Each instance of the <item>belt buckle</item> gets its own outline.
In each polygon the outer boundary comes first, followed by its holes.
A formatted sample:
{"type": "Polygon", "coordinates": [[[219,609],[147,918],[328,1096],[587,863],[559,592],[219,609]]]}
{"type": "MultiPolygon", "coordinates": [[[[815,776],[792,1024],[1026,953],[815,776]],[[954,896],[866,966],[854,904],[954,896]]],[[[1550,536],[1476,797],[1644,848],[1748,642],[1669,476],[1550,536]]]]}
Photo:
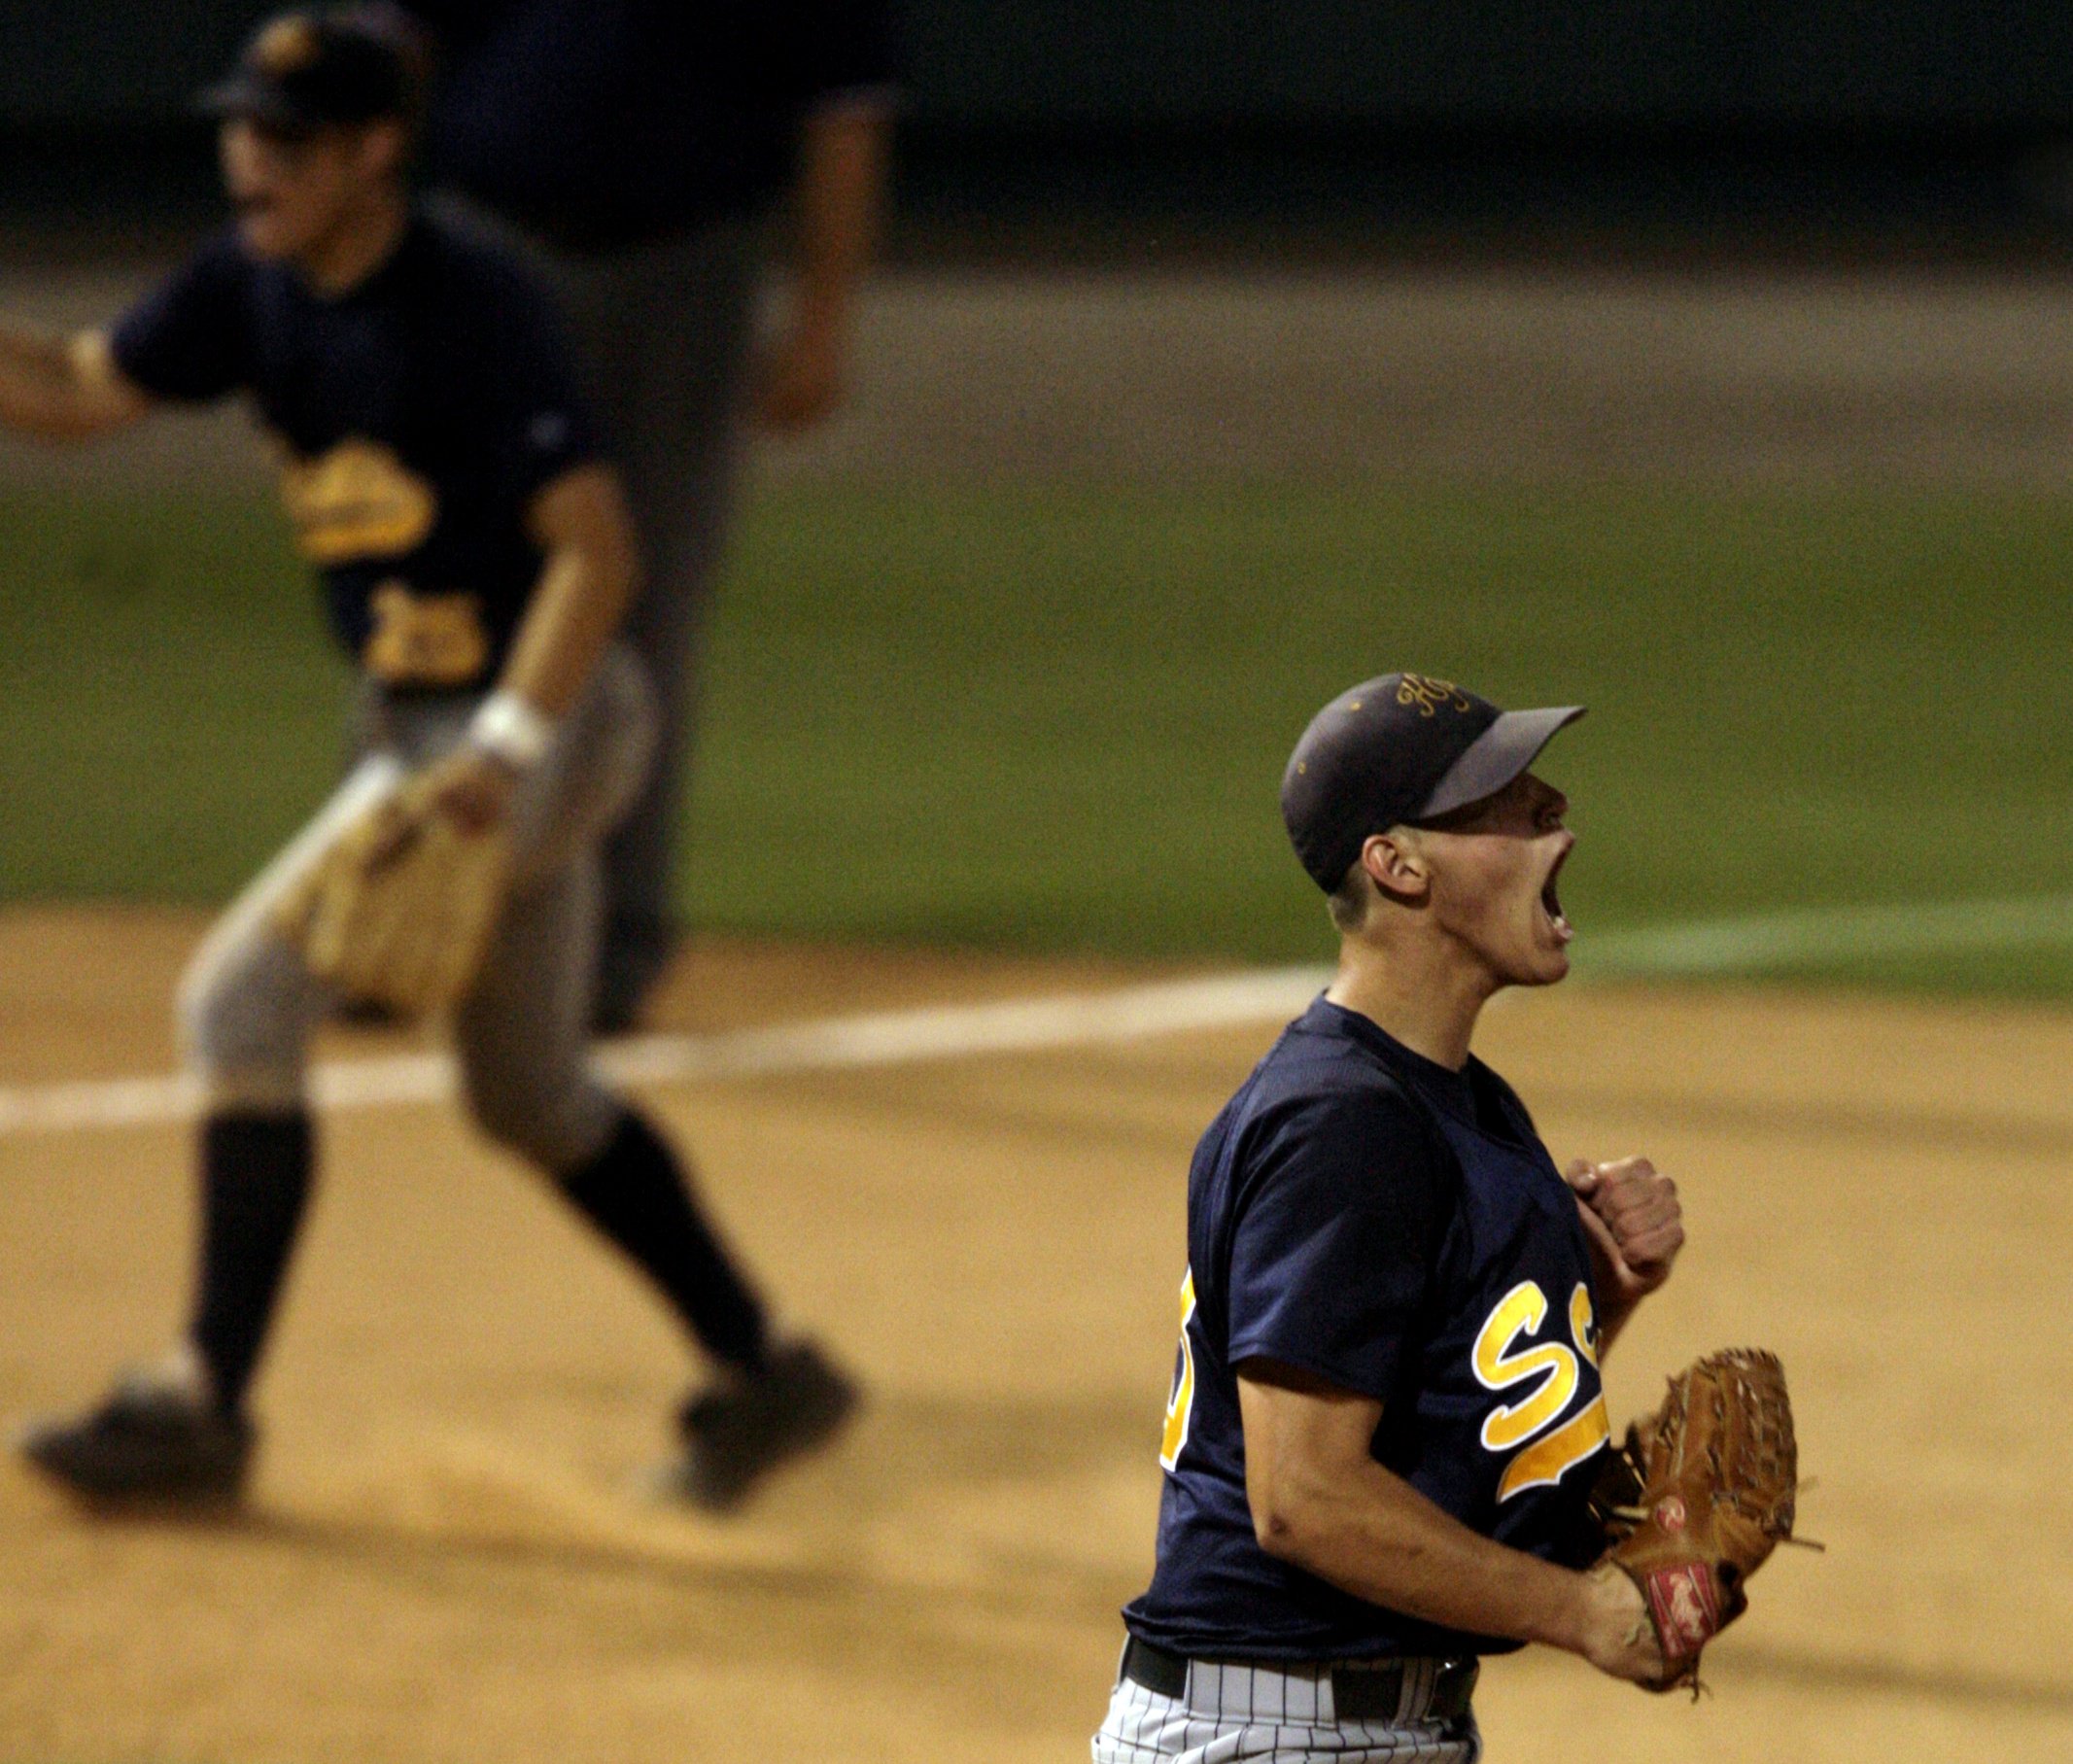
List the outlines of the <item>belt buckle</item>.
{"type": "Polygon", "coordinates": [[[1439,1663],[1426,1713],[1430,1719],[1457,1720],[1468,1713],[1479,1676],[1479,1658],[1472,1656],[1443,1659],[1439,1663]]]}

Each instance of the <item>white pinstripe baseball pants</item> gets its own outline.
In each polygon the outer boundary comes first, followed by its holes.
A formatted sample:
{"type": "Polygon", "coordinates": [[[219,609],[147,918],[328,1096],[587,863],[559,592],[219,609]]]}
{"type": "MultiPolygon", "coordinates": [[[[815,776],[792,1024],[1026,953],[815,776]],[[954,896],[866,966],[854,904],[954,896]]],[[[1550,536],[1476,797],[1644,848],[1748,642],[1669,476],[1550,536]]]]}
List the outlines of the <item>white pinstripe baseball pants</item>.
{"type": "Polygon", "coordinates": [[[1127,1678],[1119,1678],[1104,1724],[1091,1742],[1092,1764],[1300,1764],[1309,1759],[1330,1759],[1338,1764],[1476,1764],[1483,1748],[1471,1714],[1451,1722],[1425,1718],[1438,1661],[1408,1661],[1405,1694],[1396,1718],[1339,1720],[1333,1708],[1330,1667],[1287,1670],[1192,1662],[1185,1696],[1164,1696],[1127,1678]]]}

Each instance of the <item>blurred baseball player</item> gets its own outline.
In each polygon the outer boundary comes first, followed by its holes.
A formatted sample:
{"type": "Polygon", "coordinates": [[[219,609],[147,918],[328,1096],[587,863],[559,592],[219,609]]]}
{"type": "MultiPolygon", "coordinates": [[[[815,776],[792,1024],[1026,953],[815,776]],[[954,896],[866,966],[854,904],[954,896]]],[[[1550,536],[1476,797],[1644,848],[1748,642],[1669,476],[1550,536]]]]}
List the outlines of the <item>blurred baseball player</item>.
{"type": "Polygon", "coordinates": [[[1479,1656],[1538,1641],[1577,1652],[1610,1675],[1643,1681],[1663,1668],[1640,1591],[1616,1567],[1584,1570],[1604,1548],[1586,1500],[1608,1432],[1598,1361],[1641,1297],[1665,1281],[1684,1234],[1674,1188],[1641,1159],[1557,1172],[1516,1094],[1468,1050],[1480,1007],[1503,986],[1551,985],[1568,973],[1571,933],[1556,882],[1572,845],[1563,795],[1528,768],[1579,709],[1505,712],[1446,681],[1397,673],[1356,686],[1317,714],[1289,761],[1281,800],[1292,840],[1342,937],[1336,980],[1283,1035],[1199,1142],[1191,1172],[1181,1346],[1160,1458],[1166,1471],[1153,1584],[1123,1612],[1128,1635],[1109,1712],[1091,1747],[1097,1764],[1305,1758],[1472,1761],[1481,1751],[1470,1702],[1479,1656]]]}
{"type": "Polygon", "coordinates": [[[34,435],[82,438],[133,424],[158,403],[248,395],[283,454],[287,506],[302,549],[321,573],[331,629],[362,666],[371,754],[216,925],[183,982],[179,1013],[186,1056],[208,1097],[199,1136],[202,1238],[191,1323],[180,1350],[82,1416],[40,1426],[22,1440],[30,1464],[86,1499],[221,1500],[240,1492],[254,1448],[246,1399],[311,1187],[315,1138],[304,1090],[307,1038],[330,1000],[284,925],[284,909],[374,798],[430,773],[429,814],[509,842],[513,881],[479,972],[452,1022],[468,1108],[484,1131],[547,1173],[570,1202],[649,1277],[721,1370],[717,1382],[683,1407],[676,1487],[710,1506],[730,1505],[765,1470],[829,1435],[852,1404],[851,1385],[810,1342],[773,1340],[763,1305],[698,1211],[680,1162],[641,1116],[600,1086],[583,1061],[600,915],[600,845],[641,779],[652,719],[639,668],[612,639],[636,578],[635,545],[614,472],[594,450],[558,329],[535,284],[509,259],[453,234],[413,208],[406,174],[425,82],[413,28],[383,9],[337,8],[279,17],[258,33],[231,77],[210,94],[236,222],[111,329],[56,340],[0,329],[0,421],[34,435]]]}

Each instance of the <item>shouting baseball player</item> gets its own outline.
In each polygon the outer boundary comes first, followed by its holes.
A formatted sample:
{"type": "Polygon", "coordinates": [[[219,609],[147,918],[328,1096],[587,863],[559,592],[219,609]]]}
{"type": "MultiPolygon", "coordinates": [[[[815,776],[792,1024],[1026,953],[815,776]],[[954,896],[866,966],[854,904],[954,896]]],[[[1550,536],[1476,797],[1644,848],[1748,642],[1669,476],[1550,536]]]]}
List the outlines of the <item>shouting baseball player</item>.
{"type": "MultiPolygon", "coordinates": [[[[315,1137],[304,1090],[307,1039],[332,998],[304,936],[347,841],[370,875],[423,852],[508,850],[479,875],[497,893],[474,973],[460,972],[452,1024],[469,1110],[486,1132],[550,1175],[562,1194],[649,1277],[721,1370],[681,1411],[677,1490],[712,1507],[731,1505],[769,1468],[830,1435],[853,1402],[850,1383],[811,1342],[773,1340],[763,1305],[699,1212],[680,1162],[645,1120],[593,1078],[583,1058],[600,912],[599,847],[641,778],[652,722],[640,672],[613,638],[636,578],[635,549],[615,474],[593,448],[555,319],[516,262],[451,233],[413,206],[406,173],[425,83],[418,42],[398,14],[337,7],[268,22],[211,99],[235,223],[110,329],[56,340],[0,328],[0,421],[47,438],[89,436],[136,422],[157,403],[248,395],[283,454],[287,506],[302,549],[321,573],[331,628],[362,667],[370,756],[219,921],[184,981],[179,1013],[186,1055],[208,1099],[199,1136],[201,1236],[196,1297],[186,1340],[165,1365],[128,1378],[89,1413],[37,1428],[22,1442],[29,1463],[86,1499],[225,1500],[241,1491],[254,1447],[246,1399],[311,1188],[315,1137]]],[[[422,930],[430,905],[390,915],[384,949],[422,930]]]]}
{"type": "Polygon", "coordinates": [[[1636,1583],[1610,1564],[1582,1572],[1605,1547],[1587,1497],[1609,1436],[1598,1362],[1641,1297],[1665,1281],[1683,1235],[1674,1186],[1640,1159],[1557,1172],[1519,1098],[1469,1052],[1479,1010],[1500,988],[1562,980],[1572,935],[1556,883],[1572,845],[1562,793],[1528,769],[1577,709],[1505,712],[1448,682],[1399,673],[1356,686],[1320,711],[1295,748],[1281,790],[1288,830],[1342,938],[1334,983],[1283,1035],[1201,1139],[1191,1169],[1180,1352],[1160,1457],[1166,1472],[1153,1584],[1124,1613],[1128,1636],[1108,1715],[1091,1747],[1097,1764],[1284,1758],[1474,1760],[1481,1750],[1470,1704],[1479,1655],[1548,1642],[1634,1681],[1660,1682],[1665,1666],[1636,1583]]]}

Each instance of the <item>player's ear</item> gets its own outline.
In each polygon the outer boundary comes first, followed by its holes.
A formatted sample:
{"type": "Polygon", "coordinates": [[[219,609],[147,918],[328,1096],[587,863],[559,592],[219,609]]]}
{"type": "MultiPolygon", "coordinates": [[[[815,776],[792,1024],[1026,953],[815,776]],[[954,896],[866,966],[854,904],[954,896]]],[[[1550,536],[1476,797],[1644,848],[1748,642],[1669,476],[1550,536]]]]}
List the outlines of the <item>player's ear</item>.
{"type": "Polygon", "coordinates": [[[1385,896],[1408,904],[1421,904],[1431,892],[1431,867],[1416,828],[1400,825],[1369,837],[1363,846],[1360,862],[1362,867],[1385,896]]]}

